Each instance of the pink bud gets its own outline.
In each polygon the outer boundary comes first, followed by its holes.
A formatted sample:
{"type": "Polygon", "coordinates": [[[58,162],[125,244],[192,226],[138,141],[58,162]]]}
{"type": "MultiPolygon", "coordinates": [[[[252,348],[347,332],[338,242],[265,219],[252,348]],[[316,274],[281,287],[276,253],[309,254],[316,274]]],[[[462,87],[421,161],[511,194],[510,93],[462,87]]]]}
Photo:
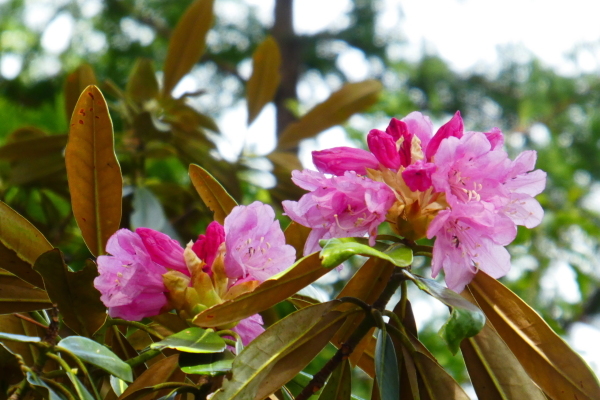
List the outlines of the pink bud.
{"type": "Polygon", "coordinates": [[[424,163],[421,159],[415,163],[409,166],[402,172],[402,176],[405,182],[411,191],[424,191],[428,189],[432,186],[431,174],[437,169],[434,163],[424,163]]]}
{"type": "Polygon", "coordinates": [[[354,171],[361,175],[366,175],[366,168],[377,169],[379,164],[375,156],[366,150],[347,147],[337,147],[320,151],[312,151],[313,162],[320,172],[334,175],[341,176],[347,171],[354,171]]]}
{"type": "Polygon", "coordinates": [[[199,235],[198,239],[193,245],[192,249],[201,260],[206,264],[206,268],[205,272],[211,273],[211,267],[217,254],[219,247],[225,240],[225,232],[223,226],[214,220],[207,227],[205,236],[204,234],[199,235]]]}
{"type": "Polygon", "coordinates": [[[139,235],[151,258],[155,262],[167,268],[179,271],[185,274],[189,275],[183,256],[183,249],[178,242],[167,235],[149,228],[145,228],[137,228],[135,232],[139,235]]]}
{"type": "Polygon", "coordinates": [[[394,138],[388,133],[376,129],[372,129],[367,136],[367,142],[370,150],[381,164],[388,168],[396,170],[400,167],[401,163],[400,156],[394,138]]]}
{"type": "Polygon", "coordinates": [[[429,143],[427,147],[425,155],[427,160],[431,160],[437,151],[442,141],[443,140],[450,137],[454,137],[461,138],[463,135],[464,126],[460,111],[457,111],[451,120],[442,126],[433,137],[429,143]]]}

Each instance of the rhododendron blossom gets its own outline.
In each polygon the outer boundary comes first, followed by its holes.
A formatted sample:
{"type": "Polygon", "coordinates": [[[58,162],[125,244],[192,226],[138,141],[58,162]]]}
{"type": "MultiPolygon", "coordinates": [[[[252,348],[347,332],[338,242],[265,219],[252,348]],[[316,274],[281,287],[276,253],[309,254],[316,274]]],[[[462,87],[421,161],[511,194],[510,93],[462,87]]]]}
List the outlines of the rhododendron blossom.
{"type": "Polygon", "coordinates": [[[311,191],[297,202],[283,202],[284,208],[291,219],[313,229],[306,244],[305,253],[318,249],[318,240],[336,237],[360,236],[368,232],[373,240],[378,225],[386,219],[395,232],[411,241],[425,237],[436,238],[433,250],[432,273],[434,277],[443,269],[448,287],[460,293],[480,268],[495,278],[503,276],[510,269],[510,256],[505,248],[516,236],[516,224],[532,228],[541,222],[543,210],[534,197],[545,188],[546,173],[538,170],[533,171],[536,157],[534,150],[523,152],[513,162],[502,148],[504,141],[502,133],[497,127],[487,132],[465,132],[462,118],[459,111],[434,134],[431,121],[420,113],[414,111],[402,120],[392,119],[385,131],[372,129],[367,136],[368,147],[377,164],[361,150],[352,150],[342,147],[312,153],[318,171],[292,172],[293,180],[301,188],[311,191]],[[342,178],[355,182],[362,181],[364,187],[339,188],[342,178]],[[379,191],[378,195],[366,195],[369,190],[379,191]],[[339,176],[328,178],[322,173],[332,173],[339,176]]]}

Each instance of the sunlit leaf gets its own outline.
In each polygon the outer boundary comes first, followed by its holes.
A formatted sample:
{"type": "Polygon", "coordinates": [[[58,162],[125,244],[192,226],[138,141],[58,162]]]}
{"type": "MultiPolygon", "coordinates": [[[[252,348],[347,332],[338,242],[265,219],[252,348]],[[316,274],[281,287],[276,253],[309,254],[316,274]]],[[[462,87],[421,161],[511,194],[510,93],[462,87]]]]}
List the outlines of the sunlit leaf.
{"type": "Polygon", "coordinates": [[[199,326],[210,327],[219,326],[238,321],[265,310],[291,296],[304,287],[312,283],[329,271],[322,267],[317,252],[309,256],[299,260],[291,267],[279,275],[265,281],[252,291],[203,311],[194,318],[193,323],[199,326]]]}
{"type": "Polygon", "coordinates": [[[351,400],[351,368],[348,359],[342,361],[334,371],[322,391],[319,400],[351,400]]]}
{"type": "Polygon", "coordinates": [[[354,114],[365,110],[376,102],[382,87],[381,82],[374,80],[369,80],[361,82],[346,84],[339,90],[334,93],[325,101],[317,105],[296,122],[289,125],[282,133],[278,140],[277,150],[284,150],[297,147],[301,140],[315,136],[318,133],[331,127],[342,123],[354,114]]]}
{"type": "Polygon", "coordinates": [[[0,332],[0,339],[13,341],[23,343],[29,343],[40,342],[41,340],[39,337],[27,336],[15,334],[8,333],[4,332],[0,332]]]}
{"type": "Polygon", "coordinates": [[[32,224],[3,202],[0,202],[0,256],[4,256],[0,259],[0,267],[7,270],[22,279],[37,287],[44,288],[43,279],[31,268],[39,256],[46,251],[51,250],[52,246],[41,233],[32,224]]]}
{"type": "Polygon", "coordinates": [[[258,46],[253,55],[253,63],[252,74],[246,85],[246,94],[248,114],[248,125],[250,125],[258,115],[264,106],[272,100],[278,88],[281,78],[279,70],[281,65],[281,55],[277,43],[273,38],[269,36],[258,46]]]}
{"type": "Polygon", "coordinates": [[[38,310],[51,308],[52,304],[45,291],[36,287],[1,269],[0,270],[0,314],[9,314],[15,312],[21,312],[38,310]]]}
{"type": "Polygon", "coordinates": [[[84,90],[79,98],[70,123],[69,139],[65,152],[65,158],[73,212],[77,223],[82,232],[83,239],[93,255],[97,256],[105,253],[105,246],[109,238],[119,227],[121,219],[122,195],[122,182],[121,170],[115,154],[112,122],[108,111],[108,107],[102,94],[96,86],[91,85],[84,90]]]}
{"type": "Polygon", "coordinates": [[[73,353],[81,359],[86,362],[101,368],[113,375],[127,382],[132,382],[133,379],[131,367],[106,347],[90,339],[79,336],[71,336],[59,341],[58,346],[66,349],[73,353]]]}
{"type": "Polygon", "coordinates": [[[96,266],[92,261],[87,262],[84,268],[77,272],[70,272],[64,261],[63,256],[58,248],[47,252],[40,256],[33,268],[43,276],[46,289],[51,300],[57,304],[65,323],[74,331],[81,335],[89,337],[97,331],[104,323],[107,317],[106,308],[100,300],[100,294],[93,285],[93,280],[99,275],[96,266]]]}
{"type": "Polygon", "coordinates": [[[600,399],[600,387],[596,378],[584,361],[557,335],[537,313],[516,295],[499,282],[480,271],[469,286],[472,294],[502,339],[508,346],[517,358],[525,370],[537,385],[552,399],[556,400],[568,398],[587,399],[600,399]]]}
{"type": "Polygon", "coordinates": [[[485,315],[480,309],[460,296],[456,293],[433,280],[417,276],[407,273],[407,276],[422,290],[451,308],[451,316],[439,331],[440,336],[445,340],[450,350],[454,354],[458,351],[460,344],[463,339],[471,337],[477,334],[482,329],[485,324],[485,315]]]}
{"type": "Polygon", "coordinates": [[[65,112],[67,121],[71,119],[74,110],[80,95],[87,86],[98,84],[92,67],[88,64],[81,64],[76,70],[68,75],[65,81],[64,87],[65,99],[65,112]]]}
{"type": "Polygon", "coordinates": [[[164,68],[163,95],[168,96],[184,75],[188,73],[204,52],[206,35],[212,24],[213,16],[213,0],[195,0],[187,9],[179,21],[170,37],[169,46],[165,63],[164,68]]]}
{"type": "Polygon", "coordinates": [[[228,194],[220,183],[207,171],[198,165],[192,164],[189,168],[189,175],[194,186],[207,207],[214,212],[214,220],[223,225],[225,218],[238,203],[228,194]]]}
{"type": "Polygon", "coordinates": [[[384,331],[379,329],[377,333],[377,343],[375,353],[375,367],[380,397],[383,400],[397,400],[400,393],[399,371],[398,362],[391,337],[384,331]]]}
{"type": "Polygon", "coordinates": [[[266,390],[264,380],[274,367],[276,363],[308,340],[305,336],[320,321],[322,316],[332,310],[340,302],[333,301],[308,307],[293,313],[273,325],[251,342],[233,362],[232,377],[224,382],[221,390],[216,393],[212,400],[252,399],[256,397],[259,390],[266,390]]]}
{"type": "MultiPolygon", "coordinates": [[[[155,363],[131,384],[119,398],[119,400],[132,400],[143,394],[147,394],[153,392],[153,386],[167,382],[183,382],[185,376],[178,366],[178,355],[176,354],[155,363]]],[[[169,389],[167,393],[171,391],[173,389],[169,389]]],[[[160,397],[158,394],[156,397],[160,397]]]]}
{"type": "Polygon", "coordinates": [[[151,59],[142,58],[138,58],[132,70],[126,85],[126,92],[132,100],[140,104],[146,101],[156,98],[159,92],[159,87],[152,61],[151,59]]]}
{"type": "Polygon", "coordinates": [[[226,346],[225,341],[211,330],[207,330],[196,327],[191,327],[168,337],[158,342],[151,344],[149,348],[161,350],[165,348],[170,348],[189,353],[212,353],[225,351],[226,346]]]}
{"type": "Polygon", "coordinates": [[[368,239],[348,237],[349,238],[334,238],[319,241],[322,248],[320,254],[324,268],[331,268],[339,265],[354,255],[359,255],[375,257],[388,261],[397,266],[404,267],[411,264],[413,257],[412,250],[405,246],[399,244],[389,245],[379,242],[377,242],[373,248],[368,243],[368,239]]]}
{"type": "Polygon", "coordinates": [[[226,351],[218,353],[184,353],[180,354],[179,363],[181,370],[188,374],[194,374],[214,376],[225,374],[231,370],[233,361],[235,359],[235,355],[229,351],[226,351]]]}

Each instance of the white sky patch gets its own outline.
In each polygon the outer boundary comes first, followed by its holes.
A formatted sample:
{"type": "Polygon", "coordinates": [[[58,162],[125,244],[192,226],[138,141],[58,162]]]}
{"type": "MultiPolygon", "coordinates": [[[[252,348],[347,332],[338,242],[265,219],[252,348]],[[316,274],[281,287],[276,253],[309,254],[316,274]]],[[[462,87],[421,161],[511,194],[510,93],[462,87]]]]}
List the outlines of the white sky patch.
{"type": "Polygon", "coordinates": [[[41,44],[48,53],[55,54],[59,54],[65,51],[69,47],[75,23],[74,19],[70,13],[65,12],[61,12],[49,23],[41,37],[41,44]]]}
{"type": "Polygon", "coordinates": [[[339,30],[346,28],[351,22],[347,14],[352,8],[352,3],[348,0],[301,0],[293,2],[293,22],[296,33],[301,34],[314,34],[322,31],[326,29],[339,30]]]}
{"type": "Polygon", "coordinates": [[[597,345],[600,340],[600,330],[588,324],[579,322],[574,322],[571,327],[568,334],[568,339],[570,343],[574,348],[584,359],[595,372],[600,371],[600,346],[597,345]]]}
{"type": "Polygon", "coordinates": [[[555,261],[552,261],[547,271],[542,277],[540,281],[540,286],[542,289],[542,296],[548,299],[552,299],[558,296],[567,302],[573,304],[581,301],[581,295],[576,282],[576,276],[574,271],[566,262],[559,260],[555,261]]]}
{"type": "Polygon", "coordinates": [[[153,30],[149,27],[145,25],[139,23],[135,20],[131,18],[127,17],[120,20],[120,27],[123,32],[133,41],[138,41],[142,46],[146,46],[150,44],[155,38],[155,34],[153,30]]]}
{"type": "Polygon", "coordinates": [[[370,70],[368,62],[363,51],[355,48],[348,48],[339,54],[336,61],[336,65],[344,74],[350,82],[368,79],[370,70]]]}
{"type": "Polygon", "coordinates": [[[529,135],[531,139],[537,146],[542,147],[546,147],[550,143],[551,139],[551,135],[549,129],[544,124],[538,123],[534,123],[531,127],[529,131],[529,135]]]}
{"type": "Polygon", "coordinates": [[[23,61],[23,57],[19,55],[11,53],[3,53],[0,59],[0,73],[5,79],[10,80],[16,78],[20,72],[22,68],[23,61]]]}
{"type": "Polygon", "coordinates": [[[84,18],[91,18],[99,14],[103,7],[103,0],[77,0],[77,4],[79,5],[80,11],[84,18]]]}
{"type": "Polygon", "coordinates": [[[299,158],[304,168],[316,170],[316,169],[312,161],[311,151],[326,149],[328,148],[344,146],[349,147],[355,147],[353,143],[348,138],[344,129],[338,126],[336,126],[322,132],[314,138],[301,141],[299,148],[299,158]]]}

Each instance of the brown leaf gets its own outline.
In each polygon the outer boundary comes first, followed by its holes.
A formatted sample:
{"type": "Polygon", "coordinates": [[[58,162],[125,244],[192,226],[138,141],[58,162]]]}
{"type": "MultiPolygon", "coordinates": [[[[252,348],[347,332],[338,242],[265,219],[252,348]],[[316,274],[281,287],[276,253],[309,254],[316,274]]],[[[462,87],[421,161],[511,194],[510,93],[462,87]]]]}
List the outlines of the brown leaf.
{"type": "Polygon", "coordinates": [[[65,100],[65,111],[67,120],[70,120],[80,95],[87,86],[98,84],[92,67],[88,64],[82,64],[73,72],[67,76],[64,86],[65,100]]]}
{"type": "Polygon", "coordinates": [[[277,146],[277,150],[281,150],[292,149],[298,146],[299,142],[303,139],[309,138],[326,129],[342,123],[355,113],[363,111],[375,103],[382,88],[381,82],[374,80],[368,80],[362,82],[346,84],[339,90],[334,93],[326,100],[313,108],[296,122],[289,125],[282,133],[277,146]]]}
{"type": "Polygon", "coordinates": [[[158,97],[159,90],[159,86],[157,82],[152,60],[144,58],[138,58],[130,74],[126,87],[126,92],[133,101],[139,104],[158,97]]]}
{"type": "Polygon", "coordinates": [[[184,75],[188,73],[204,52],[206,35],[212,24],[213,16],[213,0],[195,0],[187,9],[184,14],[180,19],[171,36],[164,68],[164,74],[163,91],[164,97],[169,97],[171,92],[184,75]]]}
{"type": "Polygon", "coordinates": [[[15,141],[0,147],[0,158],[9,161],[15,161],[21,159],[29,159],[41,157],[51,154],[60,154],[62,157],[62,152],[67,142],[67,135],[53,135],[51,136],[38,137],[25,140],[15,141]]]}
{"type": "Polygon", "coordinates": [[[330,271],[322,267],[318,252],[299,260],[294,266],[281,276],[276,279],[270,279],[264,282],[251,292],[242,295],[236,298],[205,310],[194,318],[193,323],[199,326],[208,327],[220,326],[240,320],[265,310],[279,302],[284,300],[330,271]]]}
{"type": "MultiPolygon", "coordinates": [[[[178,354],[166,358],[154,364],[132,383],[117,400],[131,400],[135,399],[144,400],[148,400],[160,397],[160,392],[152,390],[152,387],[161,383],[170,382],[183,382],[185,378],[185,374],[180,369],[178,365],[178,354]],[[149,393],[142,397],[141,395],[149,393]]],[[[170,389],[166,392],[170,392],[173,389],[170,389]]]]}
{"type": "Polygon", "coordinates": [[[284,231],[285,238],[285,242],[290,245],[294,247],[296,251],[296,257],[299,258],[303,254],[304,250],[304,246],[307,238],[311,231],[311,228],[309,228],[292,221],[284,231]]]}
{"type": "Polygon", "coordinates": [[[237,203],[226,191],[223,187],[208,171],[197,165],[191,164],[189,168],[189,174],[192,182],[197,191],[207,207],[214,212],[214,220],[224,225],[224,220],[225,218],[237,204],[237,203]]]}
{"type": "Polygon", "coordinates": [[[423,392],[422,399],[425,393],[432,400],[470,400],[467,395],[461,387],[434,359],[422,352],[415,352],[412,356],[418,371],[423,381],[423,389],[419,392],[423,392]]]}
{"type": "Polygon", "coordinates": [[[264,106],[272,100],[282,79],[279,71],[281,64],[281,55],[276,41],[270,35],[258,46],[253,55],[253,67],[252,74],[246,85],[246,92],[248,115],[248,120],[247,124],[250,125],[258,115],[264,106]]]}
{"type": "Polygon", "coordinates": [[[20,279],[16,276],[0,268],[0,314],[9,314],[17,312],[22,312],[46,309],[51,308],[52,304],[45,290],[40,289],[20,279]]]}
{"type": "Polygon", "coordinates": [[[515,294],[499,282],[480,271],[469,286],[472,294],[501,338],[508,346],[532,379],[551,399],[558,400],[569,398],[584,400],[600,399],[600,387],[596,378],[584,361],[557,335],[537,313],[515,294]]]}
{"type": "MultiPolygon", "coordinates": [[[[45,334],[45,330],[40,327],[13,315],[0,315],[0,331],[6,333],[43,338],[45,334]]],[[[36,359],[39,355],[39,351],[33,344],[7,340],[3,341],[3,345],[15,354],[19,354],[24,359],[24,365],[33,366],[36,359]]]]}
{"type": "Polygon", "coordinates": [[[83,239],[93,255],[97,256],[105,253],[105,247],[109,238],[119,227],[121,218],[122,196],[122,182],[121,170],[115,154],[112,124],[105,99],[99,89],[91,84],[82,92],[71,120],[69,139],[66,149],[65,158],[73,211],[76,221],[82,232],[83,239]]]}
{"type": "Polygon", "coordinates": [[[37,258],[43,253],[52,249],[52,246],[47,240],[32,224],[3,202],[0,202],[0,256],[4,256],[0,260],[2,260],[0,266],[35,286],[43,288],[43,280],[36,272],[31,269],[37,258]]]}
{"type": "Polygon", "coordinates": [[[100,293],[93,287],[93,279],[99,275],[95,263],[89,260],[81,271],[75,272],[69,271],[67,266],[64,262],[63,256],[59,249],[55,249],[42,254],[35,263],[34,268],[44,279],[46,289],[51,300],[57,304],[66,325],[79,334],[90,338],[104,323],[107,317],[106,308],[100,300],[100,293]]]}

